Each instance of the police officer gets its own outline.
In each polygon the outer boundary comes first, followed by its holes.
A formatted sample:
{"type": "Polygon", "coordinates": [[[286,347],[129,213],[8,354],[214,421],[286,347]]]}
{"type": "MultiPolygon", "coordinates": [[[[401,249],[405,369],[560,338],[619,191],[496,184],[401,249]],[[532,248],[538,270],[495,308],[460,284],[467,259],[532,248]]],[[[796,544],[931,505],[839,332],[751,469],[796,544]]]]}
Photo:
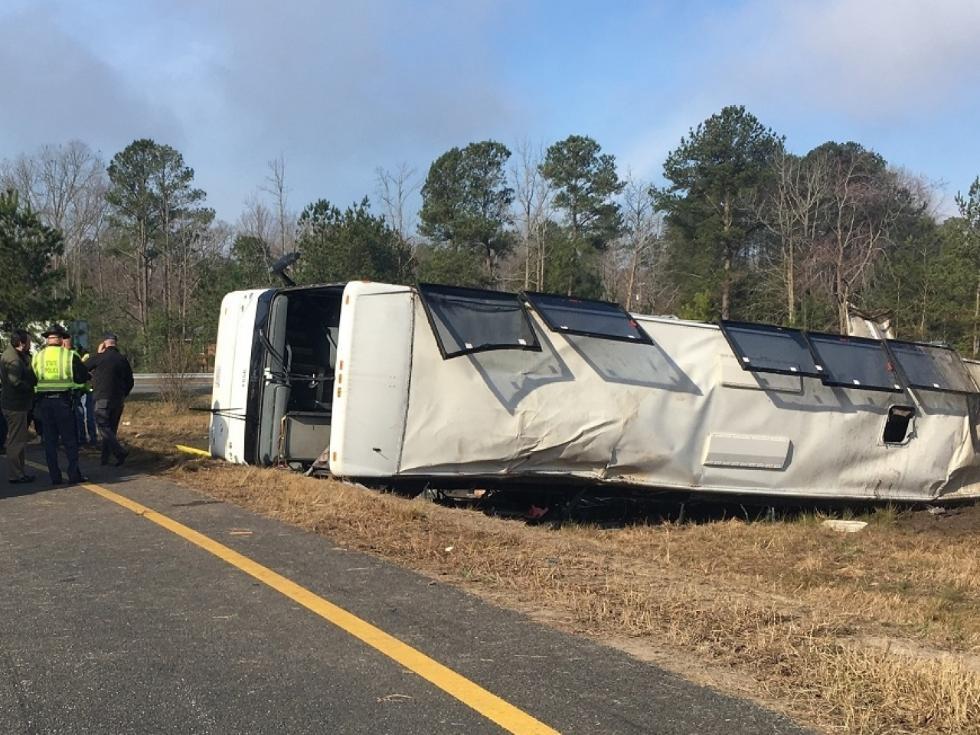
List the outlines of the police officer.
{"type": "Polygon", "coordinates": [[[91,371],[93,380],[93,394],[96,422],[102,438],[101,464],[108,464],[110,455],[114,455],[116,467],[122,465],[128,454],[117,438],[117,433],[124,406],[125,399],[133,389],[134,381],[131,365],[128,360],[117,348],[117,336],[110,332],[104,335],[97,354],[88,358],[85,365],[91,371]]]}
{"type": "Polygon", "coordinates": [[[35,354],[32,364],[38,382],[36,386],[37,400],[36,406],[43,424],[43,440],[47,465],[52,484],[61,484],[63,479],[58,460],[59,437],[65,449],[68,460],[68,482],[83,482],[87,480],[81,473],[78,463],[78,444],[73,391],[76,385],[86,382],[89,378],[89,373],[79,357],[62,346],[63,340],[67,333],[62,326],[54,324],[42,333],[47,344],[35,354]]]}

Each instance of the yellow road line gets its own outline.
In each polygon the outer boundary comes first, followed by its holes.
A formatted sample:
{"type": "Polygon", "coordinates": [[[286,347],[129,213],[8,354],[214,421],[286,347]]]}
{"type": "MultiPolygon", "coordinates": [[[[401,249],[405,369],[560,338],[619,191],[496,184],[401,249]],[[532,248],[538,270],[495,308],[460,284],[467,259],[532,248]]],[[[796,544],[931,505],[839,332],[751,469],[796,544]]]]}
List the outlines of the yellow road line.
{"type": "MultiPolygon", "coordinates": [[[[380,629],[279,574],[201,533],[139,503],[96,484],[84,483],[81,487],[137,514],[205,550],[293,600],[418,675],[509,732],[524,735],[559,735],[557,731],[452,670],[380,629]]],[[[29,462],[33,466],[44,469],[42,465],[29,462]]]]}
{"type": "Polygon", "coordinates": [[[207,451],[185,445],[180,444],[176,444],[175,447],[180,451],[185,453],[204,457],[211,458],[211,453],[207,451]]]}

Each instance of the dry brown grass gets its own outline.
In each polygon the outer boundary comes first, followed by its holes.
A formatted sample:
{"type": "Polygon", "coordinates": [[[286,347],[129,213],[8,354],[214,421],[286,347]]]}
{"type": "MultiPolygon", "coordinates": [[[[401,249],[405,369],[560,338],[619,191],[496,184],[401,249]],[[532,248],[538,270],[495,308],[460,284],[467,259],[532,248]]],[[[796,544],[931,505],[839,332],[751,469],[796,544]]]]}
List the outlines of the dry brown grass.
{"type": "Polygon", "coordinates": [[[126,440],[164,460],[173,478],[203,491],[440,578],[564,628],[618,644],[659,661],[716,686],[757,697],[832,733],[980,733],[980,556],[977,549],[980,509],[970,509],[951,521],[881,510],[862,533],[841,535],[820,526],[816,517],[764,524],[732,520],[711,523],[642,525],[608,530],[573,524],[556,531],[373,491],[340,482],[309,479],[290,473],[173,456],[173,442],[206,446],[207,415],[162,409],[154,404],[132,404],[126,440]]]}

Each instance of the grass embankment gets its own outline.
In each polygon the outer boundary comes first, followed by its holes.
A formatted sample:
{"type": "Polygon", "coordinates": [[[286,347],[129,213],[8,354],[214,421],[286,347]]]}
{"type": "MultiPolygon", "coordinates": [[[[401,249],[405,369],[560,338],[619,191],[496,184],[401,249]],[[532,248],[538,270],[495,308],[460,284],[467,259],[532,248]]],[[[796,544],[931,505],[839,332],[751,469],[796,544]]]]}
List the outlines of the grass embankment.
{"type": "Polygon", "coordinates": [[[162,462],[174,479],[202,491],[432,575],[564,629],[585,634],[671,668],[688,677],[734,693],[754,697],[831,733],[980,733],[980,507],[942,516],[882,509],[868,517],[869,527],[857,534],[840,534],[822,527],[813,515],[769,522],[660,523],[605,529],[575,523],[553,530],[374,491],[335,481],[309,479],[286,471],[243,467],[174,455],[174,442],[206,446],[207,414],[170,410],[153,403],[132,403],[123,438],[148,453],[143,460],[162,462]]]}

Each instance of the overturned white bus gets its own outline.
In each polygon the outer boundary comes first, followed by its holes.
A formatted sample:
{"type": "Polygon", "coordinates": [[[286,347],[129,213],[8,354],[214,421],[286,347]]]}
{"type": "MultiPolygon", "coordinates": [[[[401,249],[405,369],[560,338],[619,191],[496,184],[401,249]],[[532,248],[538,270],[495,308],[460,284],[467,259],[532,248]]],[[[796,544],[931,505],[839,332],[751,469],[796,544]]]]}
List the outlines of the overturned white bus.
{"type": "Polygon", "coordinates": [[[939,346],[804,332],[786,328],[731,322],[716,325],[630,314],[614,304],[536,293],[513,294],[425,284],[415,287],[355,281],[345,284],[233,292],[223,300],[214,376],[210,445],[212,454],[237,463],[319,466],[339,477],[492,481],[563,479],[673,490],[810,498],[921,501],[980,497],[977,425],[980,396],[969,366],[953,350],[939,346]]]}

